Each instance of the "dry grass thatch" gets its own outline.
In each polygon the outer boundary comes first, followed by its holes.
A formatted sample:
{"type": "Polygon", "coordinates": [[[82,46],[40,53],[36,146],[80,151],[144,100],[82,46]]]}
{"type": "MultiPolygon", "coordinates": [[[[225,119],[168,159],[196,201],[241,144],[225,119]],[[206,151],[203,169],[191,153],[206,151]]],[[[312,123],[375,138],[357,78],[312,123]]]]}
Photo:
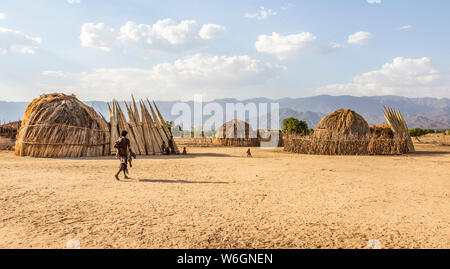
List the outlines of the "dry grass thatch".
{"type": "Polygon", "coordinates": [[[4,124],[0,125],[0,136],[8,138],[13,138],[14,140],[16,136],[21,124],[21,121],[13,121],[15,122],[11,122],[4,124]]]}
{"type": "Polygon", "coordinates": [[[402,154],[410,152],[408,144],[409,135],[394,132],[391,126],[387,125],[381,125],[369,127],[367,123],[363,117],[352,110],[346,109],[340,109],[323,118],[317,127],[313,135],[308,136],[290,135],[283,137],[284,149],[290,152],[306,154],[333,155],[377,155],[402,154]]]}
{"type": "Polygon", "coordinates": [[[68,95],[56,93],[41,96],[33,100],[26,109],[21,127],[18,133],[15,148],[15,154],[21,156],[46,157],[75,157],[108,155],[110,152],[110,134],[108,125],[106,121],[90,107],[84,104],[73,95],[68,95]]]}
{"type": "Polygon", "coordinates": [[[365,136],[347,135],[336,135],[332,136],[327,139],[323,139],[313,135],[309,136],[289,135],[283,137],[284,146],[284,150],[290,152],[304,154],[331,155],[394,155],[408,153],[407,138],[396,135],[392,138],[370,134],[365,136]]]}
{"type": "Polygon", "coordinates": [[[378,125],[370,126],[370,130],[371,134],[378,136],[380,136],[390,138],[394,138],[394,133],[391,128],[388,124],[381,124],[383,125],[378,125]]]}
{"type": "Polygon", "coordinates": [[[254,131],[248,123],[240,120],[233,120],[225,123],[217,130],[216,134],[213,138],[213,146],[240,146],[247,147],[258,146],[260,145],[260,141],[257,134],[257,131],[254,131]]]}
{"type": "Polygon", "coordinates": [[[314,136],[324,138],[329,138],[333,136],[340,135],[345,136],[349,135],[356,136],[365,136],[371,133],[368,124],[362,116],[355,112],[349,109],[340,109],[326,116],[320,121],[315,130],[314,136]]]}
{"type": "Polygon", "coordinates": [[[4,124],[0,125],[0,150],[12,150],[14,149],[15,141],[16,136],[21,124],[21,121],[14,121],[16,122],[11,122],[4,124]]]}

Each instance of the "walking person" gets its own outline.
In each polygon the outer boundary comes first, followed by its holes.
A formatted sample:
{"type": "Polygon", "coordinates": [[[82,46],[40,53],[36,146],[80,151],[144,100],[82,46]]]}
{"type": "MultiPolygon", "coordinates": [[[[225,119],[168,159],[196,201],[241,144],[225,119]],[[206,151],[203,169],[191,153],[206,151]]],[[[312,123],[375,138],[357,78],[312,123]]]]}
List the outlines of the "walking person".
{"type": "Polygon", "coordinates": [[[121,132],[121,136],[115,143],[114,147],[115,149],[116,147],[117,151],[116,157],[120,160],[120,167],[119,171],[115,174],[115,178],[119,181],[119,173],[123,171],[125,179],[129,179],[128,175],[128,169],[127,165],[129,153],[129,151],[132,156],[134,154],[131,148],[129,139],[126,137],[128,133],[128,132],[124,130],[121,132]]]}

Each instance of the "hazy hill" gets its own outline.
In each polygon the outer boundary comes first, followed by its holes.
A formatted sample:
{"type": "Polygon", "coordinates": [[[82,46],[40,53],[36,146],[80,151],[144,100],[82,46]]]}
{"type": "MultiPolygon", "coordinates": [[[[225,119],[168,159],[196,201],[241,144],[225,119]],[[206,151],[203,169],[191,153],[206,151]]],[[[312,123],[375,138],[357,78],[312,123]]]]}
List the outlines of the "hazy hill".
{"type": "MultiPolygon", "coordinates": [[[[283,98],[279,99],[257,98],[249,99],[240,101],[232,98],[213,100],[225,108],[226,103],[234,103],[241,102],[245,104],[250,102],[257,103],[279,103],[280,109],[280,123],[284,118],[291,117],[296,117],[306,121],[313,127],[318,123],[323,116],[341,108],[350,108],[363,115],[370,124],[384,123],[383,110],[384,105],[400,109],[405,117],[410,128],[419,127],[419,128],[450,129],[450,99],[446,98],[439,99],[435,98],[411,98],[396,96],[379,96],[371,97],[337,96],[321,95],[312,97],[300,98],[283,98]]],[[[0,120],[3,122],[16,120],[22,118],[27,103],[23,102],[4,102],[0,101],[0,120]]],[[[173,120],[178,116],[172,116],[170,112],[173,105],[178,102],[159,101],[157,103],[166,120],[173,120]]],[[[106,102],[85,102],[108,118],[106,102]]],[[[193,102],[187,102],[191,108],[193,112],[193,102]]]]}

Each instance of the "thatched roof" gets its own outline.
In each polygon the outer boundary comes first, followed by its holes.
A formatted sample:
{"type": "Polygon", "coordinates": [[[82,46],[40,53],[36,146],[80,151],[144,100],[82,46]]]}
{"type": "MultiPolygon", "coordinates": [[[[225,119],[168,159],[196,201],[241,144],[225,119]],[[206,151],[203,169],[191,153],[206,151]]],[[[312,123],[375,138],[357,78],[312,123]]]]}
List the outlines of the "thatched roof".
{"type": "Polygon", "coordinates": [[[55,93],[42,96],[33,100],[26,109],[20,130],[18,134],[15,149],[16,155],[23,156],[46,157],[71,157],[94,156],[100,156],[109,154],[109,144],[110,140],[109,129],[107,122],[91,108],[81,102],[73,94],[71,96],[59,93],[55,93]]]}
{"type": "Polygon", "coordinates": [[[215,135],[215,138],[220,139],[237,139],[239,138],[244,139],[253,138],[257,138],[257,132],[252,129],[250,125],[246,122],[241,120],[232,120],[223,124],[217,131],[215,135]]]}
{"type": "Polygon", "coordinates": [[[17,132],[20,127],[21,123],[21,121],[13,121],[15,122],[11,122],[3,124],[0,125],[0,136],[11,138],[15,139],[17,132]]]}
{"type": "Polygon", "coordinates": [[[315,130],[314,135],[319,137],[323,137],[339,135],[350,136],[365,136],[371,133],[368,124],[362,116],[355,112],[349,109],[340,109],[326,116],[320,121],[315,130]]]}
{"type": "Polygon", "coordinates": [[[233,120],[223,124],[216,133],[212,140],[214,146],[238,146],[246,147],[259,146],[260,144],[257,131],[254,131],[248,123],[241,120],[233,120]]]}
{"type": "Polygon", "coordinates": [[[371,134],[382,137],[387,137],[392,138],[394,137],[394,133],[391,128],[388,124],[383,124],[379,125],[375,125],[371,126],[370,127],[371,134]]]}

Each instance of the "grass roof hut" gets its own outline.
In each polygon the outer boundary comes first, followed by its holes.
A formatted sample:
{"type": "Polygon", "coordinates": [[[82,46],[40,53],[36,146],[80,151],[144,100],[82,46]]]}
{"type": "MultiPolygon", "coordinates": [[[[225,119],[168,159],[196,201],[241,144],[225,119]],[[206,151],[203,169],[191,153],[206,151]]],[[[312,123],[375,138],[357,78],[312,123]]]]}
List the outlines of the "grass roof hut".
{"type": "Polygon", "coordinates": [[[401,154],[409,152],[407,143],[408,137],[397,135],[391,129],[390,125],[376,126],[370,127],[363,117],[357,113],[349,109],[340,109],[323,118],[317,126],[313,135],[309,136],[289,136],[284,139],[284,148],[286,151],[305,154],[340,155],[372,155],[401,154]]]}
{"type": "Polygon", "coordinates": [[[254,131],[251,126],[247,122],[240,120],[233,120],[225,123],[217,130],[212,142],[214,146],[237,146],[248,147],[259,146],[259,141],[257,131],[254,131]]]}
{"type": "Polygon", "coordinates": [[[348,109],[340,109],[324,117],[319,123],[314,132],[314,136],[322,138],[329,138],[335,136],[356,136],[361,137],[370,134],[370,129],[368,124],[364,118],[360,115],[352,110],[348,109]]]}
{"type": "Polygon", "coordinates": [[[80,101],[73,95],[67,95],[60,93],[54,93],[52,94],[47,94],[33,100],[26,109],[22,123],[17,136],[15,148],[15,154],[19,156],[46,157],[88,157],[110,155],[110,136],[108,124],[94,109],[86,105],[80,101]]]}

